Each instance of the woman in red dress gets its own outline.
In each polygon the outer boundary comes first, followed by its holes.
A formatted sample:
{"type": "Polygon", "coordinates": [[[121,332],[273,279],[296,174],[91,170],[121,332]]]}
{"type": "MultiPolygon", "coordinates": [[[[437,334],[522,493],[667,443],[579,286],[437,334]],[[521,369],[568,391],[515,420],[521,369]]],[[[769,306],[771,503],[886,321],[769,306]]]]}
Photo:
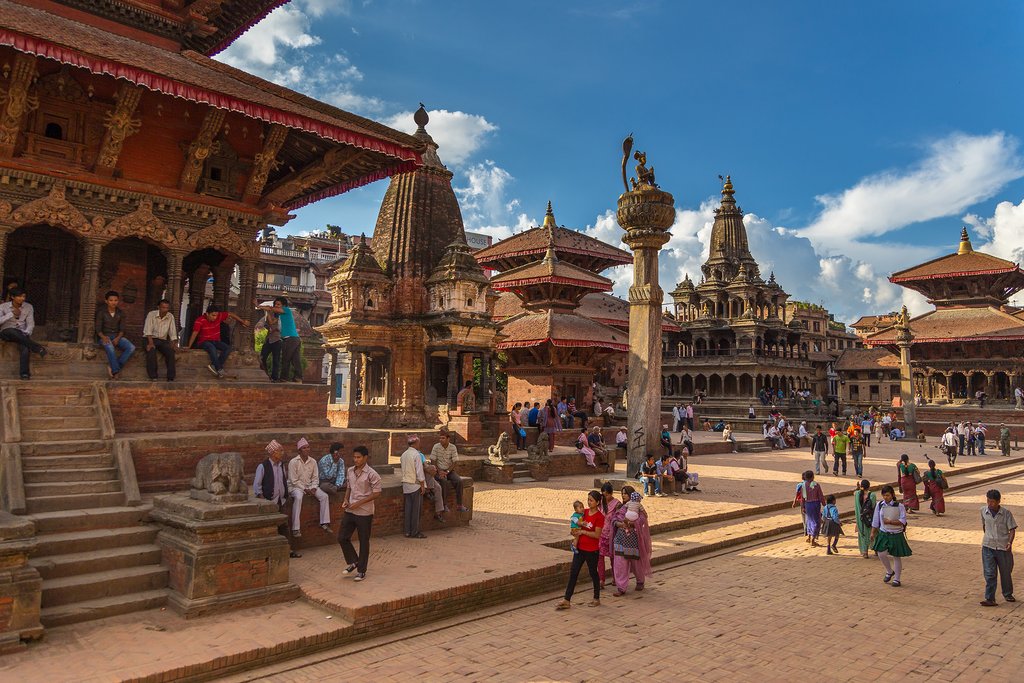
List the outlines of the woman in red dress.
{"type": "Polygon", "coordinates": [[[587,565],[593,586],[593,599],[588,605],[595,607],[600,605],[600,592],[601,588],[598,570],[599,554],[599,540],[606,520],[600,508],[601,495],[597,490],[588,493],[587,508],[582,519],[578,524],[579,528],[571,531],[575,538],[577,551],[574,555],[564,598],[555,608],[562,610],[570,608],[578,577],[584,563],[587,565]]]}

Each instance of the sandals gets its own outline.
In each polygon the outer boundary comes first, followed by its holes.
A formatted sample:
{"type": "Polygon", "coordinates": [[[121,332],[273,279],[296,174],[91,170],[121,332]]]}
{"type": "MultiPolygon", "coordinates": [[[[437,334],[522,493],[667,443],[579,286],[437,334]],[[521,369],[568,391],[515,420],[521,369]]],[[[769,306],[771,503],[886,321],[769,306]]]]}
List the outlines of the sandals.
{"type": "Polygon", "coordinates": [[[617,592],[613,593],[613,597],[621,597],[625,595],[625,592],[623,591],[615,591],[617,592]]]}
{"type": "Polygon", "coordinates": [[[588,604],[588,606],[593,607],[599,607],[600,605],[601,604],[599,600],[591,600],[588,604]]]}
{"type": "Polygon", "coordinates": [[[889,583],[895,574],[895,572],[886,572],[883,578],[883,582],[888,583],[889,583]]]}
{"type": "Polygon", "coordinates": [[[302,554],[299,553],[294,551],[290,551],[290,553],[289,557],[292,558],[301,558],[302,554]]]}
{"type": "Polygon", "coordinates": [[[571,608],[571,603],[567,600],[563,599],[555,606],[556,610],[566,610],[571,608]]]}
{"type": "Polygon", "coordinates": [[[899,587],[903,584],[898,580],[892,580],[890,584],[893,587],[899,587]]]}

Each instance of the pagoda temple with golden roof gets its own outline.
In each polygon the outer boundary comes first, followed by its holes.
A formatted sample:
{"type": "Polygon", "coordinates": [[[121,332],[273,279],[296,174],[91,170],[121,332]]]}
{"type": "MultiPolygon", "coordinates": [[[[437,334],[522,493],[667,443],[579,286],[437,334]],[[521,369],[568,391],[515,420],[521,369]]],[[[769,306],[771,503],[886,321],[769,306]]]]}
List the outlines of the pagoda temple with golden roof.
{"type": "Polygon", "coordinates": [[[496,347],[506,355],[505,370],[508,376],[508,399],[510,403],[527,399],[543,403],[549,398],[574,396],[581,407],[590,405],[595,377],[615,358],[623,359],[628,349],[628,307],[624,325],[619,307],[608,304],[613,282],[599,273],[607,268],[633,262],[629,253],[576,231],[557,224],[549,201],[543,225],[514,235],[474,254],[482,266],[500,271],[491,281],[491,286],[500,296],[495,311],[495,320],[500,321],[502,338],[496,347]],[[604,312],[601,317],[581,314],[581,309],[604,312]]]}
{"type": "MultiPolygon", "coordinates": [[[[1009,304],[1009,299],[1024,288],[1024,274],[1018,264],[986,253],[975,251],[965,226],[956,252],[895,273],[889,277],[891,282],[921,292],[935,308],[909,320],[911,343],[911,365],[915,389],[929,402],[973,400],[978,391],[985,391],[990,399],[1011,399],[1014,390],[1024,380],[1024,358],[1021,353],[1024,336],[1024,311],[1009,304]]],[[[897,351],[897,324],[864,338],[866,345],[897,351]]]]}

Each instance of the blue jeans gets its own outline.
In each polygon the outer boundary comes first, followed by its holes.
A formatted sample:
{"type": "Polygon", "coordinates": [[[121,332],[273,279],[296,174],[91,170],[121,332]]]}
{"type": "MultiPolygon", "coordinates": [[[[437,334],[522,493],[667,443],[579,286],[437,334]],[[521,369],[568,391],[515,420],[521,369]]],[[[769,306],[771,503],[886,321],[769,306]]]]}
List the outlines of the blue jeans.
{"type": "Polygon", "coordinates": [[[231,351],[230,345],[220,341],[207,341],[200,344],[201,348],[207,352],[211,360],[211,364],[218,372],[223,370],[226,361],[231,351]]]}
{"type": "Polygon", "coordinates": [[[136,348],[126,337],[121,337],[116,344],[105,343],[101,342],[100,343],[106,353],[110,367],[114,374],[119,373],[136,350],[136,348]]]}
{"type": "Polygon", "coordinates": [[[645,476],[640,476],[640,481],[643,486],[643,492],[645,496],[649,495],[649,489],[652,485],[656,493],[661,494],[661,477],[654,475],[649,477],[645,476]]]}
{"type": "Polygon", "coordinates": [[[858,477],[863,477],[863,451],[851,451],[855,472],[858,477]]]}
{"type": "Polygon", "coordinates": [[[991,601],[995,600],[996,581],[998,572],[1001,583],[1001,589],[1004,597],[1013,596],[1012,572],[1014,563],[1012,553],[1004,550],[997,550],[982,546],[983,571],[985,580],[985,599],[991,601]]]}

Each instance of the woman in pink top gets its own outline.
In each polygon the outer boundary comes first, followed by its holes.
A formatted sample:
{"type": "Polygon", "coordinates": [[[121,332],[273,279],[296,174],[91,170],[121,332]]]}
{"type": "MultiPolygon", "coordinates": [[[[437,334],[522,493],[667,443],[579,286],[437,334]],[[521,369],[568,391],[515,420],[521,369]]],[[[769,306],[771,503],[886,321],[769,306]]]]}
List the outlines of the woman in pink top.
{"type": "MultiPolygon", "coordinates": [[[[606,570],[604,558],[609,558],[609,562],[614,562],[612,539],[615,530],[612,525],[607,523],[602,528],[602,532],[599,541],[599,560],[598,569],[602,587],[607,583],[606,577],[612,570],[606,570]]],[[[613,513],[623,504],[621,500],[615,496],[614,488],[610,482],[605,482],[601,488],[602,499],[601,508],[606,519],[610,519],[613,513]]]]}

